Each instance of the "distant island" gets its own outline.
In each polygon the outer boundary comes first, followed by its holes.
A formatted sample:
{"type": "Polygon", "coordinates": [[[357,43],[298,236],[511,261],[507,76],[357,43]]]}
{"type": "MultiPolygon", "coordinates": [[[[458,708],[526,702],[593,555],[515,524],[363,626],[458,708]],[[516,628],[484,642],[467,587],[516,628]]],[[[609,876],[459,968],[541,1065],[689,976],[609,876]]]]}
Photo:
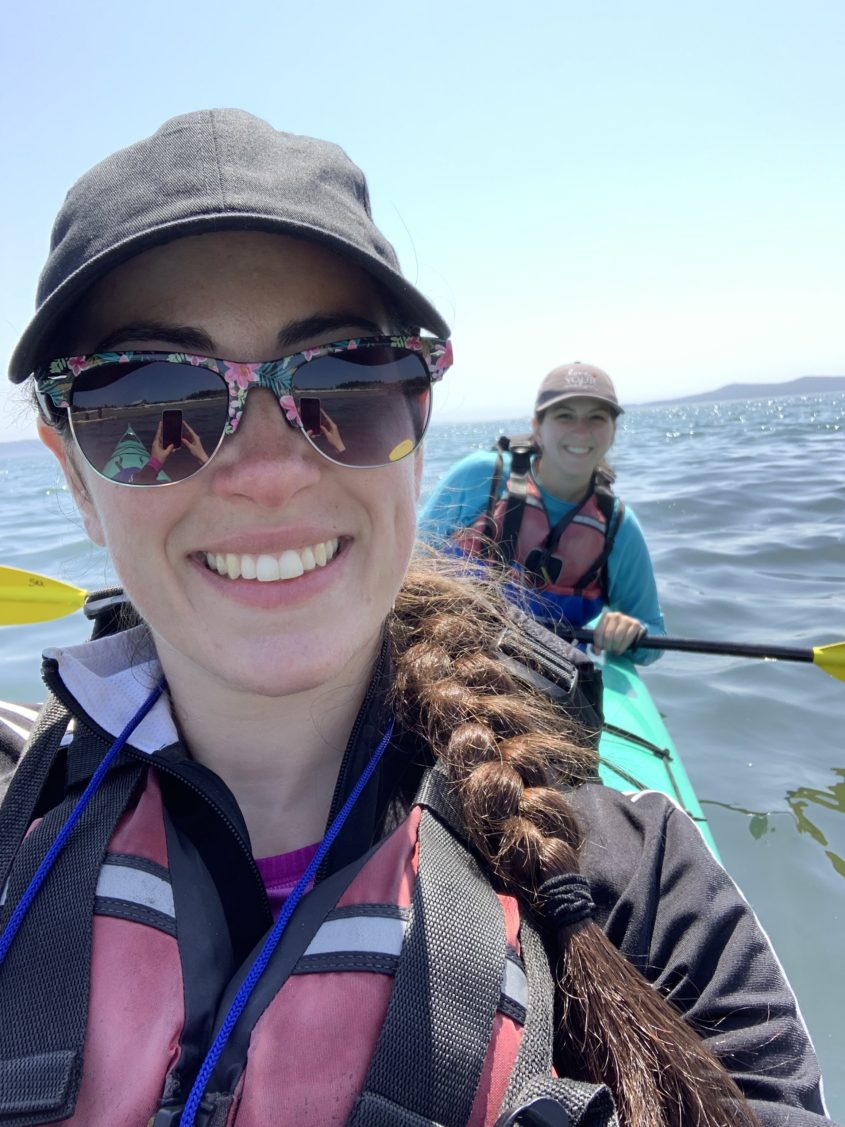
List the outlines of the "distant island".
{"type": "Polygon", "coordinates": [[[648,406],[700,403],[739,399],[746,399],[800,395],[845,391],[845,376],[817,376],[810,375],[779,383],[732,383],[712,391],[670,399],[664,399],[641,404],[648,406]]]}

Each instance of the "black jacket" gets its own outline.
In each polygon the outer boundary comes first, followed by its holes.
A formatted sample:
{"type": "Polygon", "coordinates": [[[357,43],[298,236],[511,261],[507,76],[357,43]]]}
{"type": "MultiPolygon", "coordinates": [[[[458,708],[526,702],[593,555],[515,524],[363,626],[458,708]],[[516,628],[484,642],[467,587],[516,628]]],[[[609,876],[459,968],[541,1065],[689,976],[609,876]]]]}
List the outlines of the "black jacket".
{"type": "MultiPolygon", "coordinates": [[[[664,796],[653,792],[628,797],[595,782],[584,784],[567,795],[587,833],[580,866],[591,881],[599,922],[615,946],[677,1007],[726,1066],[764,1123],[808,1127],[825,1122],[817,1060],[791,990],[765,934],[735,885],[709,852],[692,821],[664,796]]],[[[226,905],[234,954],[245,957],[273,921],[257,871],[243,850],[249,836],[234,798],[218,777],[190,759],[178,744],[151,758],[160,762],[168,810],[201,851],[211,872],[225,875],[226,905]]],[[[428,749],[406,733],[396,732],[380,767],[327,856],[317,882],[364,853],[404,816],[429,757],[428,749]]],[[[386,727],[390,669],[384,653],[348,742],[330,813],[330,821],[347,796],[386,727]]],[[[4,714],[0,706],[0,779],[13,771],[29,721],[18,712],[4,714]]],[[[45,680],[77,717],[77,724],[102,733],[95,717],[88,715],[64,687],[55,661],[45,661],[45,680]]],[[[48,804],[59,799],[58,793],[45,799],[48,804]]]]}

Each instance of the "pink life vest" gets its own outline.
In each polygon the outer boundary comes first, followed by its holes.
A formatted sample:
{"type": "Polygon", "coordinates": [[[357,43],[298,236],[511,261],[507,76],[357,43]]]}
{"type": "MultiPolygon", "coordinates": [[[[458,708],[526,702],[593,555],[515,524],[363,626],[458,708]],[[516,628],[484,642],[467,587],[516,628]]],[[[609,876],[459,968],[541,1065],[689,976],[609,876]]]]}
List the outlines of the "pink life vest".
{"type": "MultiPolygon", "coordinates": [[[[603,555],[607,538],[608,522],[594,491],[566,527],[557,542],[550,550],[550,555],[561,562],[560,572],[554,583],[537,576],[538,584],[546,594],[559,595],[579,594],[587,598],[601,598],[603,594],[600,574],[594,566],[603,555]]],[[[532,476],[525,478],[525,504],[512,563],[524,570],[529,553],[543,544],[552,530],[539,489],[532,476]]],[[[486,515],[479,517],[470,528],[456,534],[455,542],[466,554],[483,555],[485,542],[498,542],[502,534],[504,516],[514,481],[512,477],[508,482],[506,494],[497,502],[492,515],[493,531],[485,533],[490,524],[486,515]]]]}
{"type": "MultiPolygon", "coordinates": [[[[231,1127],[265,1127],[270,1123],[329,1126],[346,1124],[364,1088],[389,1005],[417,882],[421,821],[435,816],[415,806],[406,820],[375,849],[340,896],[287,979],[259,1013],[246,1042],[239,1073],[213,1121],[231,1127]]],[[[152,769],[140,794],[122,816],[110,840],[97,885],[90,973],[90,994],[81,1083],[73,1115],[63,1121],[78,1127],[108,1127],[165,1122],[156,1111],[162,1093],[171,1090],[173,1071],[184,1049],[186,984],[176,935],[204,925],[177,915],[160,786],[152,769]]],[[[499,1115],[522,1040],[528,992],[520,946],[520,913],[514,898],[498,892],[506,948],[500,995],[467,1121],[469,1127],[493,1127],[499,1115]]]]}
{"type": "Polygon", "coordinates": [[[581,627],[596,618],[608,601],[607,564],[624,509],[606,486],[600,485],[565,518],[565,527],[555,536],[538,487],[530,471],[530,463],[523,457],[520,462],[525,472],[517,468],[517,453],[504,495],[466,529],[460,530],[452,538],[455,548],[463,553],[480,559],[500,557],[512,568],[512,599],[551,630],[581,627]]]}

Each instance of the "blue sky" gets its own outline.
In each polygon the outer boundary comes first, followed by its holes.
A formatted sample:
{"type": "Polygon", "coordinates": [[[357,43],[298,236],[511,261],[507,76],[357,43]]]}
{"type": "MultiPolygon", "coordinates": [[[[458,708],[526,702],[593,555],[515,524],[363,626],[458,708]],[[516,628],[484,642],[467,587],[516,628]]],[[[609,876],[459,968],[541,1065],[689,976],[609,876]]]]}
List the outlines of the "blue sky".
{"type": "MultiPolygon", "coordinates": [[[[3,151],[0,349],[4,364],[28,318],[54,215],[68,186],[88,166],[182,111],[216,105],[239,105],[286,129],[339,142],[368,174],[376,217],[396,246],[404,268],[453,324],[457,365],[439,388],[436,418],[527,414],[537,385],[550,367],[576,358],[599,364],[612,374],[624,401],[635,402],[708,389],[730,381],[779,381],[805,374],[845,374],[842,324],[845,293],[845,113],[841,65],[845,44],[845,5],[828,0],[714,0],[706,5],[663,0],[493,3],[288,2],[147,0],[144,4],[37,0],[11,6],[4,20],[0,130],[3,151]]],[[[3,388],[0,438],[31,437],[31,420],[3,388]]]]}

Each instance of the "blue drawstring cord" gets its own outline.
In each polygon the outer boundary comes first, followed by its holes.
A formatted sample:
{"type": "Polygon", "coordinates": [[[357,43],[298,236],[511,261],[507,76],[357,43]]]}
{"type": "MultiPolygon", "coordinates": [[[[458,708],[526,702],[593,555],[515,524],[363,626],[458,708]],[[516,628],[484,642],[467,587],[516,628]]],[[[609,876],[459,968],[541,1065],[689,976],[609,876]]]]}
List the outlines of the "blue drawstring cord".
{"type": "Polygon", "coordinates": [[[72,831],[103,779],[111,765],[126,743],[129,737],[154,706],[167,684],[163,677],[116,739],[97,768],[61,830],[38,867],[22,897],[11,916],[0,938],[0,966],[4,960],[31,904],[72,831]]]}
{"type": "Polygon", "coordinates": [[[179,1127],[194,1127],[195,1118],[208,1082],[236,1024],[281,938],[293,913],[329,849],[337,837],[354,805],[372,775],[388,744],[393,732],[393,720],[391,717],[384,735],[343,806],[330,825],[315,855],[283,906],[281,912],[237,993],[207,1054],[188,1097],[179,1122],[179,1127]]]}

